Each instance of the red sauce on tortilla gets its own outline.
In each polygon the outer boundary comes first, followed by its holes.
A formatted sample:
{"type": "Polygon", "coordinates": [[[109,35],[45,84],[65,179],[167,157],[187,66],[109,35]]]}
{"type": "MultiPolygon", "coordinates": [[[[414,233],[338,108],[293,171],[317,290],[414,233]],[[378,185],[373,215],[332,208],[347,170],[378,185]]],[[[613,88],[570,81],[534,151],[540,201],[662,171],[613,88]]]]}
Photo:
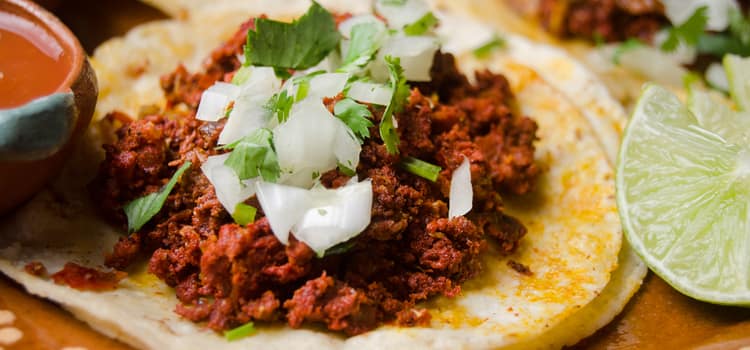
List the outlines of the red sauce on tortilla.
{"type": "Polygon", "coordinates": [[[25,18],[11,14],[0,12],[0,68],[0,108],[8,108],[20,106],[34,99],[57,91],[64,81],[72,66],[72,54],[66,52],[54,36],[41,26],[25,18]]]}
{"type": "Polygon", "coordinates": [[[126,273],[118,271],[106,272],[82,266],[75,263],[70,262],[65,264],[64,268],[51,276],[52,280],[58,284],[63,284],[79,290],[89,290],[98,291],[111,290],[115,289],[120,280],[126,277],[126,273]]]}

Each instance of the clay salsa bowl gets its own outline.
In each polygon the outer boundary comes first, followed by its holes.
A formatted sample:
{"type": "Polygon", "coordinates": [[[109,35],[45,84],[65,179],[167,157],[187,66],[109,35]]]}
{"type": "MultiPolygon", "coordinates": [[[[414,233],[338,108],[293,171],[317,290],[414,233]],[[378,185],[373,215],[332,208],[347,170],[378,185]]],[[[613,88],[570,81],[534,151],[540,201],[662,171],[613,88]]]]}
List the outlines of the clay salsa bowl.
{"type": "Polygon", "coordinates": [[[30,198],[55,176],[73,150],[75,142],[85,131],[93,114],[98,92],[95,74],[80,43],[68,28],[53,15],[31,1],[23,0],[0,0],[0,217],[30,198]]]}

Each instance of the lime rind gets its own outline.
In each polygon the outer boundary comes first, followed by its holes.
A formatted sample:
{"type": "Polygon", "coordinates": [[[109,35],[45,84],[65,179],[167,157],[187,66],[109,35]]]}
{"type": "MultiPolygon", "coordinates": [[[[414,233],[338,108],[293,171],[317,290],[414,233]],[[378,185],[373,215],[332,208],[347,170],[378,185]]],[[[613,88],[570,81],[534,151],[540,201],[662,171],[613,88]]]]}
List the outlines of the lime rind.
{"type": "Polygon", "coordinates": [[[750,305],[750,154],[743,135],[730,129],[737,114],[730,111],[719,111],[715,116],[695,115],[706,109],[700,103],[709,103],[705,100],[693,100],[689,108],[670,92],[656,85],[646,85],[625,133],[617,164],[617,200],[625,234],[632,246],[654,271],[679,291],[697,299],[719,304],[750,305]]]}

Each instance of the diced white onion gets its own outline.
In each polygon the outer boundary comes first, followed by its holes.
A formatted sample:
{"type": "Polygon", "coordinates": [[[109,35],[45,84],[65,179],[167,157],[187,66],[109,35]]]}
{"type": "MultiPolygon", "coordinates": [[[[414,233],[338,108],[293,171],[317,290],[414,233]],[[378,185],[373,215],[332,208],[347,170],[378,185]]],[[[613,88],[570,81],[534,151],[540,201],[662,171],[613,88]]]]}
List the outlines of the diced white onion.
{"type": "Polygon", "coordinates": [[[225,116],[225,112],[229,104],[239,96],[241,88],[233,84],[222,82],[217,82],[203,92],[196,115],[196,119],[207,121],[217,121],[225,116]]]}
{"type": "Polygon", "coordinates": [[[201,170],[215,188],[216,195],[219,201],[230,214],[233,213],[238,203],[243,202],[255,194],[255,179],[251,179],[240,181],[235,172],[224,164],[230,154],[225,154],[208,157],[205,162],[201,165],[201,170]]]}
{"type": "Polygon", "coordinates": [[[337,127],[336,120],[320,100],[305,99],[294,105],[287,121],[274,129],[274,142],[280,166],[283,171],[293,172],[307,168],[312,169],[321,173],[336,167],[336,159],[333,148],[337,127]]]}
{"type": "MultiPolygon", "coordinates": [[[[644,45],[623,52],[620,56],[620,66],[624,67],[640,74],[648,79],[657,83],[675,86],[682,86],[683,77],[688,73],[673,57],[656,48],[644,45]]],[[[599,50],[601,53],[610,63],[616,49],[616,45],[607,45],[599,50]]]]}
{"type": "Polygon", "coordinates": [[[497,34],[493,28],[475,19],[459,16],[453,14],[449,15],[443,12],[436,12],[435,15],[439,19],[440,23],[436,30],[436,34],[440,38],[442,51],[457,54],[465,53],[480,47],[494,39],[497,34]]]}
{"type": "Polygon", "coordinates": [[[284,174],[280,182],[301,187],[309,187],[313,182],[313,174],[326,172],[335,168],[341,163],[355,170],[358,164],[361,147],[348,126],[339,119],[333,116],[320,99],[306,99],[297,103],[293,106],[288,120],[274,129],[274,143],[280,166],[284,174]]]}
{"type": "Polygon", "coordinates": [[[372,185],[370,179],[361,182],[346,185],[337,189],[313,189],[309,191],[314,205],[307,210],[301,220],[295,224],[292,230],[296,238],[310,246],[318,255],[322,255],[327,249],[353,238],[367,227],[371,220],[372,196],[372,185]]]}
{"type": "Polygon", "coordinates": [[[320,98],[329,97],[333,97],[340,93],[344,88],[349,78],[349,74],[345,73],[324,73],[313,77],[310,81],[309,91],[307,97],[315,97],[320,98]]]}
{"type": "Polygon", "coordinates": [[[432,66],[434,54],[438,49],[438,43],[436,38],[428,36],[405,36],[397,35],[389,38],[383,45],[379,51],[376,59],[371,66],[371,72],[374,79],[378,81],[387,81],[389,76],[389,72],[385,63],[385,56],[392,56],[400,58],[400,63],[404,70],[404,75],[408,81],[430,81],[430,70],[432,66]]]}
{"type": "Polygon", "coordinates": [[[219,137],[218,144],[222,145],[231,143],[243,137],[254,130],[266,126],[271,114],[264,106],[273,94],[277,92],[281,85],[281,81],[276,77],[272,68],[268,67],[253,67],[249,78],[240,87],[241,90],[222,132],[219,137]]]}
{"type": "Polygon", "coordinates": [[[430,11],[429,5],[424,0],[405,0],[403,4],[395,3],[382,0],[375,0],[375,8],[376,12],[385,18],[389,27],[396,29],[401,29],[405,26],[413,23],[420,19],[430,11]]]}
{"type": "Polygon", "coordinates": [[[338,163],[343,165],[352,170],[356,170],[360,159],[361,145],[352,131],[344,122],[337,118],[334,119],[337,124],[335,139],[333,146],[334,153],[338,163]]]}
{"type": "Polygon", "coordinates": [[[729,91],[729,82],[724,67],[719,63],[713,63],[706,69],[705,76],[706,80],[710,85],[723,91],[729,91]]]}
{"type": "Polygon", "coordinates": [[[682,24],[690,18],[699,7],[708,6],[708,20],[706,28],[715,31],[722,31],[728,27],[729,21],[729,13],[730,9],[738,9],[739,6],[736,0],[662,0],[665,10],[665,14],[672,24],[676,26],[682,24]]]}
{"type": "Polygon", "coordinates": [[[460,166],[456,169],[453,172],[451,180],[449,198],[449,218],[452,218],[466,214],[472,209],[473,203],[473,192],[471,179],[470,161],[464,156],[464,160],[460,166]]]}
{"type": "Polygon", "coordinates": [[[347,93],[347,96],[359,102],[367,103],[386,106],[389,103],[392,95],[392,90],[390,87],[383,84],[362,82],[360,80],[352,83],[347,93]]]}
{"type": "Polygon", "coordinates": [[[269,223],[274,234],[282,244],[288,244],[288,236],[291,229],[305,214],[313,204],[312,198],[308,190],[295,187],[260,181],[256,182],[257,198],[269,223]]]}
{"type": "Polygon", "coordinates": [[[351,39],[351,31],[354,26],[358,24],[369,23],[373,23],[382,28],[385,29],[385,24],[382,20],[375,16],[371,14],[364,14],[362,15],[354,16],[347,19],[339,24],[338,29],[344,39],[351,39]]]}

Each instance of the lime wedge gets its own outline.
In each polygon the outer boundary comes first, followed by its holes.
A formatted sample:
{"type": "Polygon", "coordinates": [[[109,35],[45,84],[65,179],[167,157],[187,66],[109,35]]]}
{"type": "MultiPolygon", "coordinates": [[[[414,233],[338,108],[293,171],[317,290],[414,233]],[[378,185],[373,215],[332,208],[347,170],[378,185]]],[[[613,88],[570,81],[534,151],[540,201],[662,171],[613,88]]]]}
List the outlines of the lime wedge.
{"type": "Polygon", "coordinates": [[[646,85],[625,133],[618,160],[616,178],[618,207],[627,239],[652,270],[681,292],[697,299],[719,304],[750,305],[750,145],[744,132],[736,122],[743,114],[728,109],[712,110],[709,96],[692,94],[689,108],[670,92],[656,85],[646,85]]]}

